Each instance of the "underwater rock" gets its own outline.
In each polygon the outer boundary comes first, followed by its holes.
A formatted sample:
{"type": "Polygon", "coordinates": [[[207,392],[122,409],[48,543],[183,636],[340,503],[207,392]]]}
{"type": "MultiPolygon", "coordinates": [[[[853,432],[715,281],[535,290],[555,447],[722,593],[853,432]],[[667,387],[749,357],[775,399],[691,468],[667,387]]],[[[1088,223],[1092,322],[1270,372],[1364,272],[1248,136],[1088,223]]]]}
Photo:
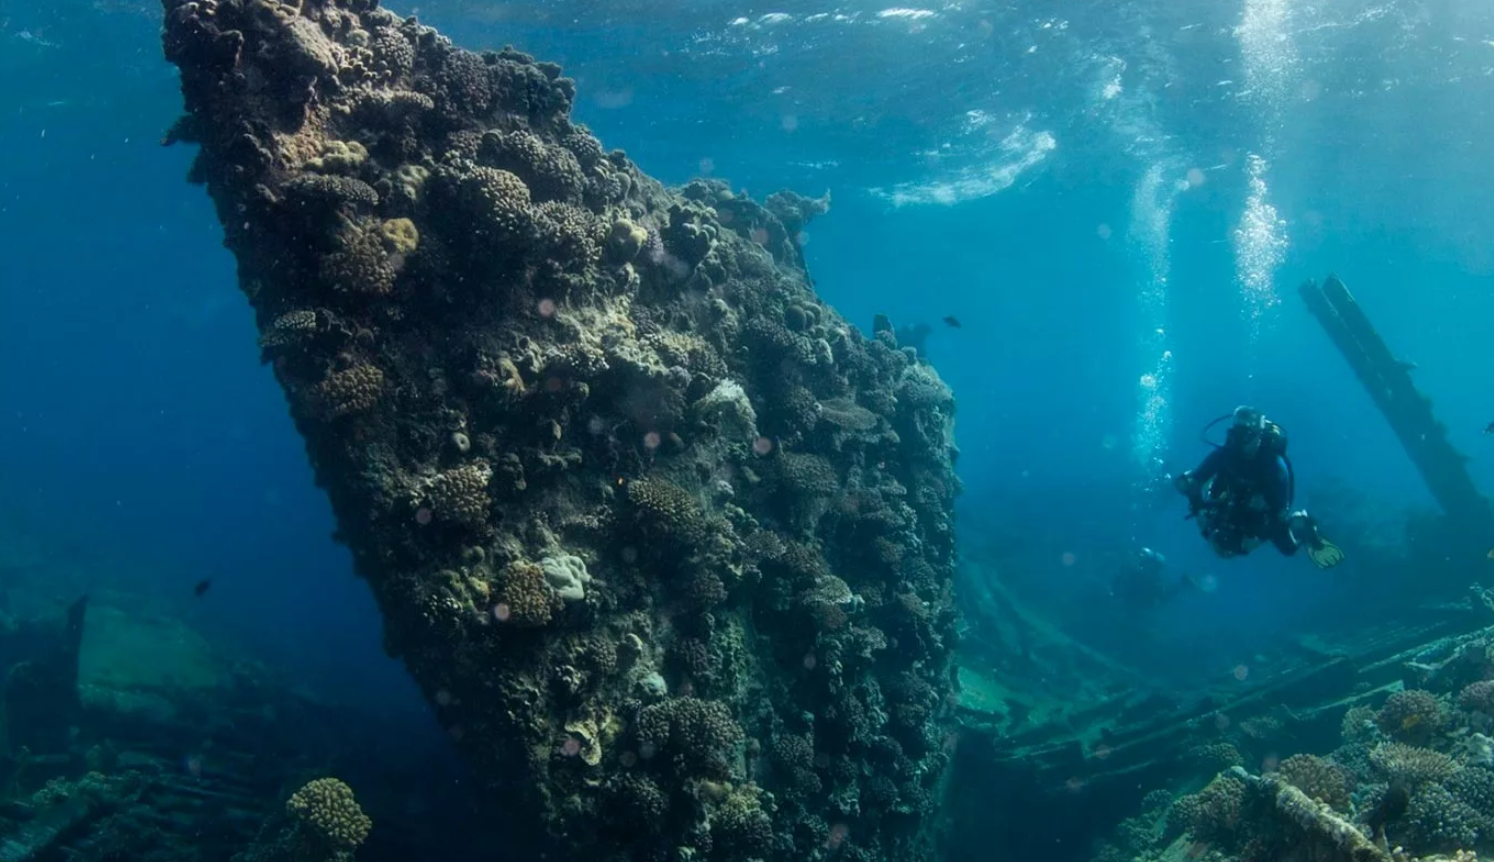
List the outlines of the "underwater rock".
{"type": "Polygon", "coordinates": [[[403,660],[451,734],[518,824],[504,847],[514,858],[797,860],[821,854],[829,834],[844,859],[932,860],[934,807],[949,758],[944,730],[953,695],[953,396],[930,368],[886,339],[866,339],[814,296],[798,246],[803,225],[829,203],[785,194],[758,205],[712,180],[669,191],[569,118],[576,87],[557,67],[511,49],[475,54],[369,0],[165,0],[164,51],[179,68],[191,137],[201,148],[189,177],[210,193],[261,329],[261,342],[356,565],[384,614],[387,650],[403,660]],[[791,769],[768,762],[798,752],[791,769]]]}

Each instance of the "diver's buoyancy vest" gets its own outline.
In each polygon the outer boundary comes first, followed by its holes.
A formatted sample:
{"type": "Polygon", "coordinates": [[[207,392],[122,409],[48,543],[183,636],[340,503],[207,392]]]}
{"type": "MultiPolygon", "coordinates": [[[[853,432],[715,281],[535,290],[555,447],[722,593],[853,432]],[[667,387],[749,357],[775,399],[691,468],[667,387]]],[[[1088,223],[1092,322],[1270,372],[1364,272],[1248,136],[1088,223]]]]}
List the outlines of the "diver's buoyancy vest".
{"type": "MultiPolygon", "coordinates": [[[[1261,449],[1256,455],[1257,459],[1263,453],[1272,458],[1280,457],[1286,466],[1288,484],[1286,496],[1286,503],[1288,510],[1294,505],[1295,491],[1295,471],[1290,459],[1286,453],[1288,440],[1285,430],[1275,422],[1268,421],[1261,433],[1261,449]]],[[[1228,493],[1240,491],[1239,485],[1248,483],[1250,478],[1234,469],[1238,464],[1226,464],[1218,476],[1211,480],[1211,498],[1218,499],[1228,493]]],[[[1226,449],[1230,444],[1229,436],[1233,434],[1232,428],[1226,439],[1226,449]]],[[[1237,497],[1233,503],[1237,504],[1245,501],[1237,497]]]]}

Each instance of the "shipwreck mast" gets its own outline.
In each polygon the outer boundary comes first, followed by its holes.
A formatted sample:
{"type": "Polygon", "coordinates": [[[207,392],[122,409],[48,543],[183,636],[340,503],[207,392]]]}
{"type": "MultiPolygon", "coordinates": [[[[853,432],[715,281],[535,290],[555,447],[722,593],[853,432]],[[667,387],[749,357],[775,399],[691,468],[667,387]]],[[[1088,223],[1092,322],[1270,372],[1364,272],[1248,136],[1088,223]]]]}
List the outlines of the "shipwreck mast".
{"type": "Polygon", "coordinates": [[[1440,506],[1454,535],[1468,535],[1470,549],[1487,546],[1494,538],[1494,517],[1487,499],[1480,494],[1466,470],[1467,457],[1457,451],[1447,439],[1445,426],[1433,415],[1430,400],[1417,389],[1409,373],[1413,365],[1395,358],[1360,306],[1340,279],[1330,274],[1322,283],[1309,280],[1298,289],[1311,313],[1317,319],[1384,416],[1440,506]]]}

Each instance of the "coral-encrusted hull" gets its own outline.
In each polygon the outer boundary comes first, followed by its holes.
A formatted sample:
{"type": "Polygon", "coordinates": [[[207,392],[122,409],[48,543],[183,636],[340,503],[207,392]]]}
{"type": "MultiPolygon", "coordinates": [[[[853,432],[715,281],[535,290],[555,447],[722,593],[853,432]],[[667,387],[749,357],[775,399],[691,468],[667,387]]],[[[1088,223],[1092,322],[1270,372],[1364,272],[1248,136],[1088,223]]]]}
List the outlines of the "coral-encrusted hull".
{"type": "Polygon", "coordinates": [[[272,365],[348,545],[384,612],[388,650],[403,658],[452,733],[505,800],[515,858],[544,849],[566,859],[931,859],[930,815],[947,759],[941,722],[952,692],[953,398],[936,375],[883,333],[868,341],[815,298],[803,271],[799,230],[829,203],[781,193],[760,204],[703,181],[669,192],[569,120],[574,85],[555,67],[511,50],[481,55],[459,50],[433,30],[364,3],[166,0],[165,51],[180,68],[187,112],[168,138],[202,146],[192,177],[209,188],[260,326],[264,359],[272,365]]]}

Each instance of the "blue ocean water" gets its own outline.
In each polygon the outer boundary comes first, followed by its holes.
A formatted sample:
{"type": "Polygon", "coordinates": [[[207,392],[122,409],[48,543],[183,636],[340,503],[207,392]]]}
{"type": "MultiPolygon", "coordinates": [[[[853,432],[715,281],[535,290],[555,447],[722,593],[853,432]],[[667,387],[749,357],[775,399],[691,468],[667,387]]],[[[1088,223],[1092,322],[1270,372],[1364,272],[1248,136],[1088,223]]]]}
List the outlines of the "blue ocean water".
{"type": "MultiPolygon", "coordinates": [[[[872,3],[556,2],[431,2],[410,10],[469,48],[514,46],[562,64],[579,82],[578,118],[652,174],[672,183],[709,173],[759,197],[782,187],[833,197],[831,213],[808,226],[806,257],[822,297],[868,332],[874,315],[932,326],[927,353],[957,395],[966,554],[1090,640],[1113,614],[1104,585],[1141,544],[1218,584],[1159,612],[1130,658],[1164,680],[1226,674],[1277,640],[1374,598],[1355,557],[1328,574],[1264,549],[1243,560],[1216,560],[1159,478],[1203,457],[1198,428],[1241,402],[1257,404],[1289,430],[1301,501],[1363,500],[1332,515],[1389,518],[1433,502],[1383,417],[1295,294],[1298,282],[1337,272],[1414,374],[1481,487],[1494,489],[1486,322],[1494,318],[1494,166],[1486,147],[1494,72],[1494,12],[1459,3],[1254,0],[1224,3],[955,4],[899,8],[872,3]]],[[[380,621],[365,587],[356,581],[271,374],[258,363],[254,326],[207,197],[183,181],[191,153],[158,145],[181,105],[175,76],[160,57],[158,8],[133,2],[0,1],[0,403],[0,547],[40,546],[53,566],[88,585],[150,595],[200,629],[300,675],[310,687],[378,710],[423,713],[412,683],[380,650],[380,621]],[[198,601],[191,587],[203,578],[214,586],[198,601]]]]}

